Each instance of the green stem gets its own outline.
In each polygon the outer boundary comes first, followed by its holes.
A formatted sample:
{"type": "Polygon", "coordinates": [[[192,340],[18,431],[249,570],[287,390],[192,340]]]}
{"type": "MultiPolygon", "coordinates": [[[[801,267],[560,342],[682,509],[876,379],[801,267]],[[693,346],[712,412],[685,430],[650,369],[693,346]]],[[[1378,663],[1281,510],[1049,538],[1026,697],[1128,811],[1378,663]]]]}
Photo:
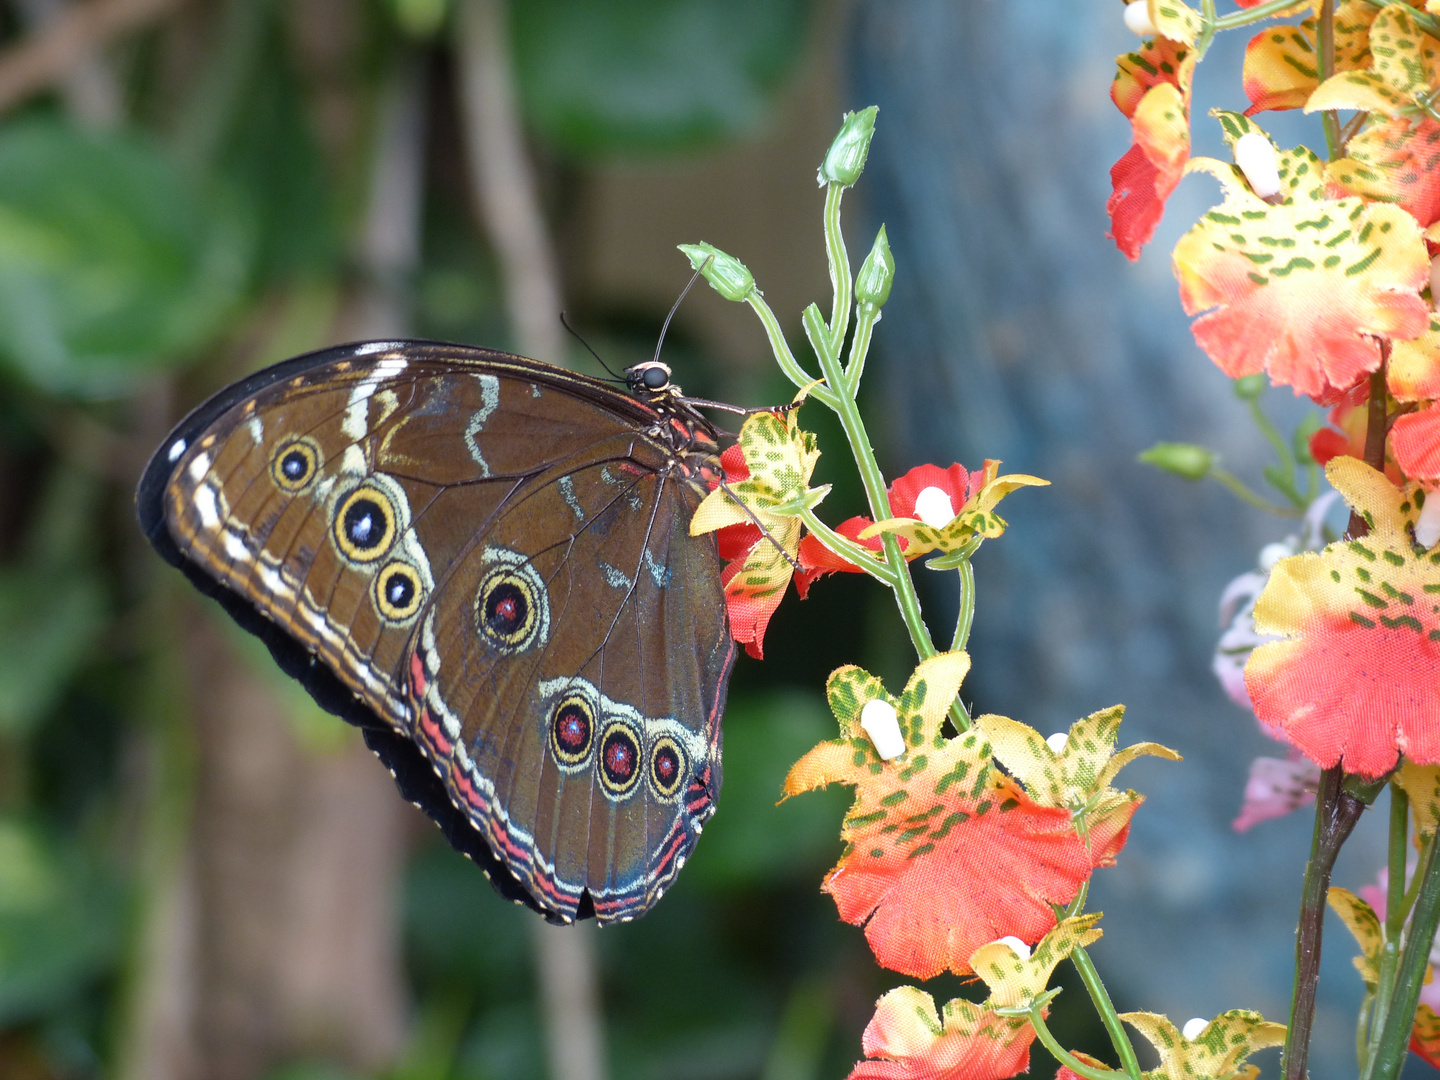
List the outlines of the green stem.
{"type": "Polygon", "coordinates": [[[1359,1056],[1362,1077],[1369,1076],[1369,1068],[1375,1059],[1383,1027],[1393,999],[1404,921],[1405,864],[1408,826],[1408,800],[1403,790],[1391,783],[1388,855],[1388,876],[1384,938],[1379,961],[1377,983],[1373,1001],[1362,1017],[1366,1032],[1359,1056]]]}
{"type": "Polygon", "coordinates": [[[847,384],[844,392],[850,396],[856,396],[869,348],[874,326],[880,317],[880,309],[869,306],[862,305],[856,321],[856,328],[844,374],[847,384]]]}
{"type": "Polygon", "coordinates": [[[1395,1080],[1404,1061],[1419,995],[1440,916],[1440,861],[1434,856],[1438,845],[1431,842],[1416,873],[1423,883],[1412,914],[1400,963],[1395,993],[1372,1064],[1371,1080],[1395,1080]]]}
{"type": "Polygon", "coordinates": [[[1089,1066],[1080,1061],[1063,1048],[1049,1031],[1042,1017],[1040,1007],[1035,1007],[1029,1014],[1030,1021],[1039,1040],[1056,1060],[1060,1064],[1088,1080],[1113,1080],[1117,1077],[1125,1075],[1114,1070],[1089,1066]]]}
{"type": "Polygon", "coordinates": [[[1297,462],[1289,444],[1278,432],[1260,407],[1258,400],[1251,399],[1248,404],[1253,421],[1271,446],[1283,470],[1283,476],[1277,477],[1267,470],[1267,479],[1293,502],[1303,508],[1309,501],[1300,496],[1294,485],[1297,462]]]}
{"type": "Polygon", "coordinates": [[[1302,5],[1292,0],[1267,0],[1266,3],[1214,19],[1212,26],[1215,31],[1221,31],[1243,27],[1292,9],[1299,9],[1302,5]]]}
{"type": "Polygon", "coordinates": [[[1243,501],[1256,508],[1281,517],[1297,518],[1302,516],[1303,511],[1295,506],[1284,506],[1270,502],[1251,490],[1238,478],[1226,470],[1218,466],[1213,466],[1207,475],[1225,487],[1243,501]]]}
{"type": "MultiPolygon", "coordinates": [[[[886,486],[853,394],[853,386],[841,371],[838,352],[830,347],[828,331],[817,306],[811,303],[802,314],[802,324],[829,386],[822,389],[833,390],[833,402],[826,402],[837,415],[852,451],[873,518],[878,521],[889,519],[892,515],[886,486]]],[[[927,659],[937,652],[925,622],[914,583],[896,537],[888,533],[881,538],[887,564],[895,578],[892,588],[900,614],[919,659],[927,659]]],[[[948,713],[959,731],[969,730],[970,718],[957,696],[948,713]]]]}
{"type": "Polygon", "coordinates": [[[968,558],[957,566],[959,578],[959,608],[956,627],[950,651],[962,651],[966,646],[973,622],[976,601],[975,592],[975,580],[973,566],[968,558]]]}
{"type": "Polygon", "coordinates": [[[846,247],[840,225],[840,209],[845,185],[833,181],[827,187],[824,215],[824,231],[829,271],[833,295],[831,320],[828,327],[831,349],[836,355],[840,353],[848,327],[851,305],[853,280],[850,269],[846,247]]]}
{"type": "Polygon", "coordinates": [[[887,563],[876,561],[873,551],[838,533],[818,518],[812,509],[803,508],[798,515],[810,531],[828,550],[884,584],[893,588],[895,584],[891,567],[887,563]]]}
{"type": "Polygon", "coordinates": [[[1365,803],[1342,788],[1344,774],[1338,764],[1322,772],[1317,800],[1311,853],[1305,869],[1297,931],[1295,979],[1285,1046],[1282,1058],[1282,1073],[1286,1080],[1304,1080],[1311,1032],[1313,1027],[1327,896],[1331,873],[1340,849],[1364,810],[1365,803]]]}
{"type": "Polygon", "coordinates": [[[840,398],[837,390],[825,385],[816,385],[818,380],[803,369],[794,356],[774,314],[757,289],[747,297],[747,301],[759,317],[765,330],[774,355],[782,371],[798,387],[808,389],[810,397],[833,409],[838,408],[840,398]]]}
{"type": "Polygon", "coordinates": [[[1141,1071],[1135,1051],[1126,1033],[1105,987],[1088,954],[1082,947],[1076,946],[1070,954],[1070,959],[1077,970],[1100,1016],[1127,1077],[1131,1080],[1141,1080],[1141,1071]]]}

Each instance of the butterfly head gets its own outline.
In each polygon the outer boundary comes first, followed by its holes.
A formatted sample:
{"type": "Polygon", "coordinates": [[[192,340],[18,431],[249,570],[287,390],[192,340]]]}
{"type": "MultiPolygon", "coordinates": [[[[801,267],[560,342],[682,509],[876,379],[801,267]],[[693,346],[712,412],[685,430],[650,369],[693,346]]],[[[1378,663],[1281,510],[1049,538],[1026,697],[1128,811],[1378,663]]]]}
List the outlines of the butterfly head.
{"type": "Polygon", "coordinates": [[[637,364],[625,369],[624,376],[628,387],[632,393],[638,396],[649,397],[668,394],[677,390],[671,381],[671,370],[666,364],[653,360],[637,364]]]}

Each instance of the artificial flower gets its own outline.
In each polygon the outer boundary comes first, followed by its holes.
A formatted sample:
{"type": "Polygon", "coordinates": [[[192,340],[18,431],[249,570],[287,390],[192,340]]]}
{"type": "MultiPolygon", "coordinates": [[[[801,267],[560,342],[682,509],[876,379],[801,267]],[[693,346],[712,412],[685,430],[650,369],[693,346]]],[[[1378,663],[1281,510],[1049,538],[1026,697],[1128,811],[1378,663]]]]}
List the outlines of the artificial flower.
{"type": "Polygon", "coordinates": [[[1377,778],[1392,769],[1401,753],[1421,765],[1440,762],[1440,609],[1434,598],[1440,591],[1440,543],[1417,544],[1426,494],[1417,484],[1394,485],[1380,473],[1352,457],[1338,457],[1326,469],[1331,483],[1369,526],[1367,535],[1279,561],[1255,606],[1256,629],[1282,638],[1256,647],[1246,667],[1246,685],[1259,720],[1282,730],[1287,740],[1324,769],[1338,764],[1347,772],[1377,778]]]}

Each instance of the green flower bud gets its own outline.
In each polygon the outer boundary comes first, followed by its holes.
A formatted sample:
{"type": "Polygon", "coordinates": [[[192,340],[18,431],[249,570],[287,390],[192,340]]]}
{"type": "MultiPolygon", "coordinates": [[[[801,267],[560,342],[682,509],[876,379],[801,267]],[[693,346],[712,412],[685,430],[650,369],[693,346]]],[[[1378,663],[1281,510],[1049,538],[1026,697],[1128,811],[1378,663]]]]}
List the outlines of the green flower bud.
{"type": "Polygon", "coordinates": [[[831,183],[838,183],[846,187],[853,186],[863,171],[870,143],[874,133],[875,118],[879,107],[872,106],[857,113],[847,113],[840,131],[831,145],[817,174],[818,183],[822,186],[831,183]]]}
{"type": "Polygon", "coordinates": [[[689,259],[692,265],[721,296],[728,300],[740,302],[748,299],[751,294],[757,292],[752,274],[740,261],[709,244],[704,242],[697,244],[683,244],[677,246],[689,259]]]}
{"type": "Polygon", "coordinates": [[[879,308],[887,301],[894,279],[895,266],[888,242],[885,228],[882,224],[870,252],[862,265],[855,283],[855,293],[858,304],[864,307],[879,308]]]}
{"type": "Polygon", "coordinates": [[[1142,463],[1155,466],[1187,480],[1196,481],[1203,479],[1209,474],[1216,461],[1216,455],[1204,447],[1193,444],[1160,442],[1138,455],[1142,463]]]}
{"type": "Polygon", "coordinates": [[[1266,375],[1257,373],[1252,375],[1245,376],[1235,379],[1233,387],[1236,396],[1242,400],[1251,401],[1258,399],[1267,387],[1268,381],[1266,375]]]}

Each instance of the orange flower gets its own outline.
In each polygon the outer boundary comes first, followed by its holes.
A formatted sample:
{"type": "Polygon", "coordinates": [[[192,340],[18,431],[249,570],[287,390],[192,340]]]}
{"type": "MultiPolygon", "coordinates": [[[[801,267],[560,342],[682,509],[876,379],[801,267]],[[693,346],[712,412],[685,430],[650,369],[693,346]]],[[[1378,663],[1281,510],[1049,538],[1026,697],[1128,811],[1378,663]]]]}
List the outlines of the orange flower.
{"type": "Polygon", "coordinates": [[[1440,604],[1440,548],[1422,516],[1426,494],[1414,483],[1399,488],[1368,466],[1352,457],[1337,457],[1326,470],[1331,483],[1371,526],[1366,536],[1279,561],[1255,606],[1256,629],[1282,638],[1256,647],[1246,668],[1246,682],[1258,719],[1283,731],[1286,739],[1323,768],[1339,764],[1347,772],[1378,778],[1393,768],[1400,754],[1419,764],[1440,763],[1440,604]]]}
{"type": "MultiPolygon", "coordinates": [[[[1273,382],[1324,402],[1346,391],[1381,364],[1379,339],[1417,338],[1428,326],[1428,307],[1419,294],[1428,281],[1429,262],[1416,220],[1400,208],[1353,197],[1337,200],[1326,197],[1320,160],[1302,146],[1277,155],[1284,201],[1272,205],[1255,196],[1234,166],[1211,159],[1195,159],[1189,168],[1212,172],[1222,184],[1226,201],[1206,214],[1177,244],[1172,259],[1186,313],[1205,313],[1191,327],[1198,344],[1232,379],[1265,371],[1273,382]]],[[[1221,118],[1232,141],[1258,128],[1243,117],[1225,113],[1221,118]]]]}
{"type": "Polygon", "coordinates": [[[1117,72],[1111,88],[1112,101],[1132,123],[1135,142],[1111,169],[1113,192],[1107,203],[1113,239],[1128,258],[1137,261],[1142,246],[1149,241],[1163,213],[1165,202],[1178,184],[1190,155],[1190,115],[1191,81],[1197,56],[1186,44],[1158,36],[1143,43],[1139,50],[1117,57],[1117,72]]]}
{"type": "Polygon", "coordinates": [[[971,954],[983,943],[1011,935],[1033,944],[1055,925],[1054,905],[1068,903],[1092,871],[1092,858],[1065,808],[1038,805],[1015,783],[994,769],[987,741],[974,731],[947,740],[940,729],[970,662],[964,653],[942,653],[920,663],[900,697],[889,696],[877,678],[853,666],[836,670],[827,684],[828,701],[840,724],[842,738],[816,746],[793,766],[783,787],[786,798],[836,782],[855,786],[857,796],[841,831],[847,850],[824,884],[843,920],[862,926],[879,964],[922,979],[947,970],[966,975],[971,954]],[[876,717],[891,729],[889,739],[876,729],[876,717]]]}

